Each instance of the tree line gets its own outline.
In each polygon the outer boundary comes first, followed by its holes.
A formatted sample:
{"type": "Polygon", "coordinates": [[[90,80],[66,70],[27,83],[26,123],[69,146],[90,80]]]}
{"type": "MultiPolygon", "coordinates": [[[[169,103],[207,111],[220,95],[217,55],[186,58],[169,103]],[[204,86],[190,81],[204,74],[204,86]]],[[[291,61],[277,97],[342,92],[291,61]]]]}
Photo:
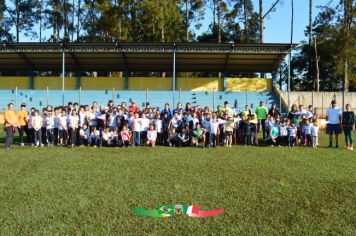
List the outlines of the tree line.
{"type": "MultiPolygon", "coordinates": [[[[224,43],[228,42],[241,43],[264,43],[264,28],[269,26],[263,23],[267,17],[272,17],[271,12],[278,10],[279,4],[289,4],[290,0],[278,0],[268,1],[271,5],[264,9],[265,4],[263,0],[259,0],[258,9],[255,9],[252,0],[15,0],[11,1],[0,1],[0,41],[24,42],[30,39],[40,42],[161,42],[207,42],[224,43]],[[204,22],[209,22],[208,30],[197,36],[197,32],[202,26],[204,22]]],[[[355,15],[356,3],[352,0],[336,0],[337,4],[332,4],[333,0],[325,1],[326,5],[320,6],[321,12],[312,20],[312,8],[313,0],[310,0],[309,24],[306,28],[305,33],[309,40],[300,44],[295,53],[291,64],[292,90],[356,90],[355,74],[356,46],[355,15]]],[[[287,66],[284,62],[279,70],[274,73],[274,81],[282,87],[286,82],[288,74],[287,66]]]]}

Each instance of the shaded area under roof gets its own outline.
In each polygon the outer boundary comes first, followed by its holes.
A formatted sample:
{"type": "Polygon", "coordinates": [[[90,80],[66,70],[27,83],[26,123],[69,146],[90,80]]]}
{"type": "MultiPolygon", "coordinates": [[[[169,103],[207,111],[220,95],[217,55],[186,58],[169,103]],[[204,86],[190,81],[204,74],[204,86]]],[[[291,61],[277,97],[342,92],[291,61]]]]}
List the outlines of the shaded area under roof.
{"type": "Polygon", "coordinates": [[[0,71],[62,71],[62,51],[65,50],[65,71],[117,71],[140,72],[168,72],[173,71],[173,55],[176,51],[176,72],[219,72],[226,73],[249,72],[272,72],[278,68],[291,49],[297,45],[283,44],[209,44],[187,43],[75,43],[69,43],[64,45],[60,43],[8,43],[0,45],[0,71]]]}

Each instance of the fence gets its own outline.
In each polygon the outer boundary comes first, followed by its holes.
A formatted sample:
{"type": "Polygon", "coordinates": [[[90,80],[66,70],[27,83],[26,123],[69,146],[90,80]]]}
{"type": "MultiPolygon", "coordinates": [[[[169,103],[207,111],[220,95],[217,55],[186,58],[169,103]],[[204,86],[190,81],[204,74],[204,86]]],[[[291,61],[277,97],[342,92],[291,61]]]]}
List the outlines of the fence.
{"type": "MultiPolygon", "coordinates": [[[[327,109],[331,106],[331,100],[336,99],[338,107],[344,109],[346,104],[351,104],[352,108],[356,108],[356,92],[350,92],[346,93],[342,92],[291,92],[290,97],[291,95],[291,104],[302,105],[306,107],[310,105],[319,108],[320,114],[324,117],[327,109]]],[[[280,92],[283,99],[288,100],[288,92],[280,92]]]]}

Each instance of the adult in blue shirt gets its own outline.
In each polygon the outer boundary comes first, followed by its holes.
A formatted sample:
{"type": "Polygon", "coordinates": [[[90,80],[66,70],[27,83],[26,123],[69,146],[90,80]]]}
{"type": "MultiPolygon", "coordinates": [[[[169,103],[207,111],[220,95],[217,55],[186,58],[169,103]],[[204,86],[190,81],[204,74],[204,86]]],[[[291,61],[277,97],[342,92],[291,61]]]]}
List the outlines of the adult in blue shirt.
{"type": "Polygon", "coordinates": [[[166,102],[165,107],[161,112],[161,117],[164,117],[165,114],[167,114],[169,119],[171,119],[173,117],[172,112],[171,112],[169,103],[167,103],[166,102]]]}

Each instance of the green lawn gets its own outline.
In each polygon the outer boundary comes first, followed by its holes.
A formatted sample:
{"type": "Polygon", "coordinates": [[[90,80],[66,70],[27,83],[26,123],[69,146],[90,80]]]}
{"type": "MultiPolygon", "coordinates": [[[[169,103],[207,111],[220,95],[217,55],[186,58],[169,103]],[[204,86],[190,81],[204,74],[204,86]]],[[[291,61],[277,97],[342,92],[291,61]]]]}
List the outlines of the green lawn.
{"type": "Polygon", "coordinates": [[[86,234],[90,235],[125,234],[138,234],[167,235],[185,234],[254,235],[258,234],[269,235],[283,234],[304,235],[325,234],[356,235],[356,154],[343,149],[320,148],[316,150],[301,148],[242,147],[207,149],[158,147],[153,149],[147,148],[74,148],[42,148],[16,147],[11,150],[4,150],[1,143],[0,150],[0,235],[86,234]],[[135,207],[154,209],[158,203],[167,204],[191,204],[198,203],[203,210],[224,208],[224,215],[208,218],[193,218],[183,215],[175,215],[170,218],[152,218],[135,215],[133,211],[135,207]]]}

